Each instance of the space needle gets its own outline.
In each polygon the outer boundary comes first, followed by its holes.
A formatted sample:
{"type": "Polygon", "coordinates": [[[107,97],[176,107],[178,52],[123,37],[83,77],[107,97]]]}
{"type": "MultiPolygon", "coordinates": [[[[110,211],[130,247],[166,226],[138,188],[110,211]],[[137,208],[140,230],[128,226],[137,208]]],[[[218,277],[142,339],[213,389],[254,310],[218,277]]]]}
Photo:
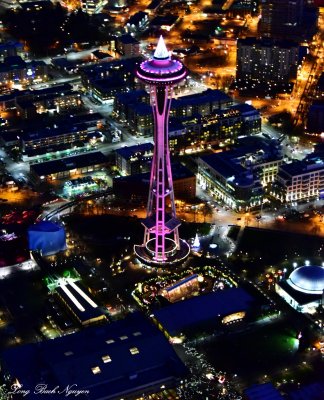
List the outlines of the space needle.
{"type": "Polygon", "coordinates": [[[148,266],[165,267],[180,263],[189,255],[190,249],[188,244],[178,236],[180,223],[176,216],[168,136],[169,115],[174,85],[184,80],[187,75],[187,70],[180,61],[171,58],[161,35],[152,59],[142,62],[135,73],[139,79],[150,86],[150,98],[154,119],[154,150],[151,169],[149,194],[148,198],[146,218],[142,222],[145,230],[143,244],[134,246],[135,254],[140,261],[148,266]]]}

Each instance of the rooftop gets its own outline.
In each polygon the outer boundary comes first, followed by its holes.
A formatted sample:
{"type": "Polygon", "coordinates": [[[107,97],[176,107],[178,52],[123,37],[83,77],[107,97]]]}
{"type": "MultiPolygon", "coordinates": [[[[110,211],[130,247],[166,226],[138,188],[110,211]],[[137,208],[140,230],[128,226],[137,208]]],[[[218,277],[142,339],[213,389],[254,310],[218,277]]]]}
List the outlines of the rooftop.
{"type": "Polygon", "coordinates": [[[260,384],[254,385],[244,390],[244,396],[245,394],[247,400],[279,400],[283,399],[283,398],[279,392],[273,385],[272,383],[263,383],[265,384],[260,384]]]}
{"type": "Polygon", "coordinates": [[[145,143],[137,145],[136,145],[128,147],[128,146],[123,147],[118,149],[116,149],[116,153],[120,156],[125,159],[129,159],[133,157],[135,155],[139,153],[146,153],[148,152],[153,153],[153,149],[154,147],[152,143],[145,143]]]}
{"type": "Polygon", "coordinates": [[[63,229],[62,226],[61,226],[50,221],[44,221],[44,220],[30,226],[28,229],[29,231],[46,232],[55,232],[59,231],[63,229]]]}
{"type": "MultiPolygon", "coordinates": [[[[46,341],[11,348],[1,353],[7,371],[13,376],[17,377],[25,388],[33,388],[46,377],[46,383],[53,388],[57,385],[63,388],[75,383],[78,389],[89,389],[88,400],[111,399],[118,399],[139,390],[143,393],[148,392],[155,385],[160,386],[181,377],[187,373],[186,369],[162,333],[141,314],[137,312],[130,315],[125,319],[98,327],[89,327],[77,333],[46,341]]],[[[60,399],[60,395],[51,398],[60,399]]]]}
{"type": "Polygon", "coordinates": [[[233,313],[243,311],[247,311],[255,300],[242,288],[230,288],[191,298],[187,300],[181,301],[165,307],[154,312],[155,318],[171,336],[192,328],[196,325],[208,322],[233,313]]]}
{"type": "Polygon", "coordinates": [[[203,92],[191,95],[181,97],[172,100],[172,108],[176,108],[185,105],[191,105],[202,104],[208,102],[232,102],[232,98],[226,94],[222,91],[217,89],[208,89],[203,92]]]}
{"type": "Polygon", "coordinates": [[[138,40],[134,38],[134,37],[129,34],[124,35],[120,36],[116,39],[120,42],[124,44],[139,44],[138,40]]]}
{"type": "Polygon", "coordinates": [[[212,154],[201,157],[201,160],[208,165],[225,179],[232,183],[232,185],[244,185],[251,184],[255,181],[256,177],[254,173],[253,168],[263,164],[282,159],[281,153],[276,141],[268,141],[262,138],[254,138],[256,139],[254,143],[243,142],[241,147],[231,150],[212,154]]]}
{"type": "MultiPolygon", "coordinates": [[[[28,131],[21,134],[21,139],[26,143],[32,141],[32,142],[47,138],[65,135],[68,135],[82,131],[87,131],[87,125],[83,123],[83,124],[74,125],[72,124],[64,126],[47,127],[39,130],[28,131]]],[[[19,102],[17,103],[22,105],[27,102],[19,102]]],[[[34,102],[30,102],[32,106],[34,102]]]]}
{"type": "Polygon", "coordinates": [[[109,54],[105,52],[98,50],[96,50],[92,52],[92,55],[96,58],[102,60],[100,59],[113,58],[112,55],[109,54]]]}
{"type": "Polygon", "coordinates": [[[102,79],[94,80],[93,83],[93,85],[101,91],[106,92],[104,91],[108,91],[108,92],[113,89],[118,88],[125,86],[125,82],[121,79],[117,77],[112,76],[102,79]]]}
{"type": "Polygon", "coordinates": [[[55,289],[56,292],[60,297],[63,301],[77,318],[79,322],[85,325],[94,321],[106,319],[106,317],[101,308],[97,306],[85,291],[83,287],[77,282],[70,282],[68,283],[63,283],[55,289]]]}
{"type": "Polygon", "coordinates": [[[74,169],[81,168],[94,165],[105,164],[107,161],[106,155],[98,151],[97,152],[93,152],[65,158],[59,160],[55,160],[37,164],[31,165],[31,170],[39,176],[46,176],[57,173],[74,169]]]}
{"type": "Polygon", "coordinates": [[[292,177],[302,175],[314,171],[322,170],[324,167],[324,158],[315,154],[311,154],[309,158],[308,157],[301,161],[295,161],[289,164],[284,164],[280,166],[278,175],[283,175],[287,177],[292,177]]]}
{"type": "Polygon", "coordinates": [[[135,25],[135,26],[139,24],[142,20],[144,18],[148,16],[148,13],[141,11],[139,11],[131,16],[127,22],[128,25],[135,25]]]}
{"type": "Polygon", "coordinates": [[[167,15],[159,15],[152,19],[151,23],[150,21],[150,26],[163,26],[161,25],[169,26],[173,26],[177,21],[179,17],[180,16],[176,15],[169,14],[167,15]]]}
{"type": "Polygon", "coordinates": [[[322,294],[324,290],[324,267],[320,266],[304,266],[296,269],[291,273],[287,281],[287,283],[291,286],[296,290],[304,293],[313,294],[322,294]]]}
{"type": "MultiPolygon", "coordinates": [[[[195,174],[192,172],[187,168],[180,163],[175,163],[171,165],[172,173],[172,177],[174,182],[178,180],[183,179],[195,177],[195,174]]],[[[135,175],[123,176],[114,178],[114,181],[125,182],[125,183],[130,182],[136,182],[149,185],[150,179],[150,172],[145,172],[147,173],[133,174],[135,175]]]]}
{"type": "Polygon", "coordinates": [[[118,71],[122,70],[125,73],[130,72],[132,78],[134,75],[133,73],[138,63],[141,59],[140,57],[133,57],[131,58],[114,60],[107,62],[107,61],[88,66],[80,67],[81,75],[85,75],[91,79],[100,79],[100,78],[104,72],[113,73],[114,71],[118,71]]]}
{"type": "Polygon", "coordinates": [[[259,45],[263,47],[270,47],[272,48],[276,46],[277,47],[286,48],[295,47],[299,47],[298,43],[294,42],[295,41],[283,40],[276,40],[269,38],[261,38],[261,39],[254,37],[248,37],[244,38],[238,39],[238,44],[249,45],[247,46],[259,45]]]}

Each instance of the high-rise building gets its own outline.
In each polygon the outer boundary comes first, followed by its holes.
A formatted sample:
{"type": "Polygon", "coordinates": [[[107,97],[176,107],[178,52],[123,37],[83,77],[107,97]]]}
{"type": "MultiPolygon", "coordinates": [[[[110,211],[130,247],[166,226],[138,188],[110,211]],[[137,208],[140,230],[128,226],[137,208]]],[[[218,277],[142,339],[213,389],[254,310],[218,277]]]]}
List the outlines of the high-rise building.
{"type": "Polygon", "coordinates": [[[183,64],[176,60],[172,60],[161,36],[152,59],[141,63],[137,71],[137,78],[150,85],[150,97],[154,119],[154,149],[151,170],[149,194],[147,208],[147,216],[143,223],[145,230],[143,244],[134,246],[135,254],[144,264],[158,266],[166,266],[179,262],[187,257],[189,253],[189,245],[183,240],[179,238],[179,230],[180,222],[176,216],[168,137],[168,129],[169,115],[174,85],[185,79],[187,72],[183,64]]]}
{"type": "Polygon", "coordinates": [[[237,87],[240,89],[256,90],[260,89],[268,93],[281,91],[289,88],[290,81],[296,78],[298,64],[300,56],[300,48],[297,43],[289,41],[278,41],[268,38],[259,39],[251,37],[243,39],[239,39],[237,43],[237,64],[236,75],[237,87]]]}
{"type": "Polygon", "coordinates": [[[261,0],[261,17],[259,29],[259,32],[261,36],[276,38],[287,38],[296,33],[301,24],[304,10],[304,0],[261,0]]]}

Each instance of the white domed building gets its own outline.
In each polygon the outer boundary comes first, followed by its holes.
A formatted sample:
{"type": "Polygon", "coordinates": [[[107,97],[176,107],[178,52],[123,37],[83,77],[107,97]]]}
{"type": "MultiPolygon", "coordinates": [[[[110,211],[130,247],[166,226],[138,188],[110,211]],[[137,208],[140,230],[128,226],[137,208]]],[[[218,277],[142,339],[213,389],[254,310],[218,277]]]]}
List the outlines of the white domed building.
{"type": "Polygon", "coordinates": [[[276,283],[275,287],[278,294],[285,299],[285,301],[298,311],[308,313],[314,313],[317,307],[321,304],[323,304],[324,296],[324,267],[320,266],[303,266],[294,270],[290,275],[288,279],[276,283]]]}

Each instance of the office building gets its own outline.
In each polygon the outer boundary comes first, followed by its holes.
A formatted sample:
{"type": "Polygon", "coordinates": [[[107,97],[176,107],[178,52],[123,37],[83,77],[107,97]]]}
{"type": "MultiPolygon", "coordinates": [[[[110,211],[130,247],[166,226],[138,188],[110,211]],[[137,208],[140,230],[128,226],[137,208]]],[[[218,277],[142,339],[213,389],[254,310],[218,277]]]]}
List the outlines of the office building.
{"type": "Polygon", "coordinates": [[[324,159],[323,154],[317,154],[315,153],[310,155],[301,161],[295,161],[289,164],[284,164],[280,166],[276,180],[272,188],[271,194],[282,202],[295,203],[323,198],[324,194],[324,159]]]}
{"type": "Polygon", "coordinates": [[[150,28],[151,28],[155,30],[163,30],[170,31],[176,24],[179,20],[179,15],[170,14],[166,14],[164,15],[158,15],[151,20],[150,24],[150,28]]]}
{"type": "Polygon", "coordinates": [[[20,118],[29,119],[33,117],[37,114],[46,113],[52,113],[81,108],[81,102],[80,93],[73,91],[71,84],[63,84],[47,88],[35,90],[14,90],[8,94],[0,96],[0,110],[4,111],[11,108],[17,108],[17,114],[20,118]]]}
{"type": "Polygon", "coordinates": [[[305,132],[306,133],[313,136],[317,136],[322,138],[324,135],[324,96],[321,96],[322,100],[317,100],[312,103],[309,108],[307,116],[307,120],[305,132]]]}
{"type": "Polygon", "coordinates": [[[258,10],[258,1],[256,0],[234,0],[228,11],[230,16],[235,16],[239,15],[244,16],[248,14],[251,15],[256,15],[256,14],[258,10]]]}
{"type": "Polygon", "coordinates": [[[149,106],[149,94],[143,89],[139,90],[135,90],[124,93],[116,94],[114,102],[114,111],[119,120],[123,122],[127,122],[131,125],[135,124],[131,124],[132,116],[132,111],[135,104],[143,103],[149,106]]]}
{"type": "Polygon", "coordinates": [[[265,186],[274,181],[278,172],[278,167],[282,164],[283,160],[281,151],[277,144],[273,142],[266,142],[261,140],[257,143],[243,146],[237,149],[200,157],[198,161],[198,182],[203,188],[208,190],[211,194],[235,210],[242,211],[261,205],[265,194],[265,186]]]}
{"type": "Polygon", "coordinates": [[[44,149],[61,145],[66,145],[78,142],[88,143],[94,137],[103,139],[102,135],[97,131],[102,127],[102,122],[103,118],[100,114],[96,113],[68,119],[62,123],[58,123],[53,126],[36,129],[31,130],[27,129],[21,132],[19,136],[22,151],[28,154],[29,150],[44,149]]]}
{"type": "Polygon", "coordinates": [[[105,62],[81,68],[80,67],[81,82],[85,89],[91,94],[95,94],[98,100],[105,99],[117,95],[118,91],[122,92],[131,89],[135,89],[135,77],[133,72],[135,69],[137,63],[141,60],[138,58],[126,58],[128,59],[116,60],[109,62],[105,62]],[[118,82],[115,86],[114,82],[118,82]],[[106,84],[106,80],[108,80],[106,84]]]}
{"type": "Polygon", "coordinates": [[[261,117],[259,111],[247,104],[239,104],[224,110],[215,110],[210,115],[202,116],[199,113],[192,117],[176,118],[170,119],[169,136],[170,149],[172,153],[178,154],[182,154],[186,152],[197,152],[202,151],[213,146],[223,146],[236,143],[238,137],[247,136],[260,133],[261,129],[261,117]]]}

